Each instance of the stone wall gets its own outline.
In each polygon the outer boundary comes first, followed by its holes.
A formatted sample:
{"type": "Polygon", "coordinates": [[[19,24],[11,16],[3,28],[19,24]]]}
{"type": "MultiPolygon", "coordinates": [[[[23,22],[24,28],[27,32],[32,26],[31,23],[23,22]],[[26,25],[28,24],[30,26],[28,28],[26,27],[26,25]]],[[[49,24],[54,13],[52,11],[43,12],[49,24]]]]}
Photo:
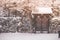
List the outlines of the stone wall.
{"type": "Polygon", "coordinates": [[[48,0],[50,1],[46,0],[47,1],[42,0],[37,0],[39,1],[33,0],[0,0],[0,5],[1,3],[0,8],[0,32],[17,32],[15,31],[22,32],[26,32],[31,33],[33,30],[34,29],[32,25],[33,24],[32,21],[33,23],[32,18],[32,17],[31,13],[33,9],[34,11],[35,7],[40,6],[38,7],[43,6],[48,7],[52,7],[53,13],[51,16],[51,18],[49,30],[50,33],[58,33],[56,32],[60,31],[60,20],[56,19],[52,20],[52,19],[58,17],[56,18],[60,17],[60,2],[56,0],[54,3],[52,3],[52,0],[48,0]],[[51,5],[53,4],[54,6],[51,5]],[[56,4],[56,5],[55,6],[55,4],[56,4]]]}
{"type": "Polygon", "coordinates": [[[50,20],[49,32],[52,33],[58,33],[59,30],[60,32],[60,17],[55,17],[50,20]]]}
{"type": "Polygon", "coordinates": [[[0,17],[0,32],[16,32],[17,31],[17,27],[21,27],[22,26],[18,24],[21,24],[21,19],[18,17],[0,17]]]}
{"type": "Polygon", "coordinates": [[[24,32],[25,33],[26,32],[31,33],[32,31],[31,16],[31,11],[27,9],[29,8],[25,9],[22,9],[19,11],[15,9],[11,9],[2,7],[0,9],[0,33],[3,32],[24,32]]]}

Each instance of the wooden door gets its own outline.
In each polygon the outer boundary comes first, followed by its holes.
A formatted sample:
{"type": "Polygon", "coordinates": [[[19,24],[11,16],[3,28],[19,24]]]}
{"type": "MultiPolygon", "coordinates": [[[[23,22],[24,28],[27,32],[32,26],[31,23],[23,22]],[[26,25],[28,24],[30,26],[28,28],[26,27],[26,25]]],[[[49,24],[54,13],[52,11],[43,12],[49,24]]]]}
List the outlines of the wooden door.
{"type": "Polygon", "coordinates": [[[48,33],[49,29],[49,15],[45,14],[47,15],[36,15],[34,22],[35,20],[35,31],[42,31],[40,32],[47,31],[48,33]]]}
{"type": "Polygon", "coordinates": [[[42,32],[45,31],[47,31],[48,33],[49,29],[49,16],[45,15],[44,14],[41,18],[41,26],[42,24],[41,28],[42,26],[42,32]]]}

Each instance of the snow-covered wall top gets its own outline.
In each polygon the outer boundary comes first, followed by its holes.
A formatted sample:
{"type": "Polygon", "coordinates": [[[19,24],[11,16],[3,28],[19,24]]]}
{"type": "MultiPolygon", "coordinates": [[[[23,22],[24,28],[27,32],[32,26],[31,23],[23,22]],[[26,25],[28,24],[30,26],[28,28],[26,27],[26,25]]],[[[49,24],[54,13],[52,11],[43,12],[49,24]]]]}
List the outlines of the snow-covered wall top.
{"type": "Polygon", "coordinates": [[[33,9],[32,13],[35,14],[51,14],[52,13],[52,9],[49,7],[37,7],[35,11],[33,9]]]}

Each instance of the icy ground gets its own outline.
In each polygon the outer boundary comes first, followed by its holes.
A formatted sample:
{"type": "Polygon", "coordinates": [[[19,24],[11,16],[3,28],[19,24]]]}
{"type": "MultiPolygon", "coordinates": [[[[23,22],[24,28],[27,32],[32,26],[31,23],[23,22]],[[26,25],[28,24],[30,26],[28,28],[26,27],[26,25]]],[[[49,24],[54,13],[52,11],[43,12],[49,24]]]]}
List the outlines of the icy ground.
{"type": "Polygon", "coordinates": [[[0,36],[0,40],[60,40],[58,37],[58,34],[35,34],[23,33],[1,33],[0,36]]]}

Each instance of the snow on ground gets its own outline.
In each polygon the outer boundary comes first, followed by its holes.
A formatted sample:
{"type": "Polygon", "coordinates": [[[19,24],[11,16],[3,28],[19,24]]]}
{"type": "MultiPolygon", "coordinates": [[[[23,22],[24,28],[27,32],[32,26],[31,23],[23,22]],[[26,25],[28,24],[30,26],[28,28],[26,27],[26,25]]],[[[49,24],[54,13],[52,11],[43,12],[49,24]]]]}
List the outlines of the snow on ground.
{"type": "Polygon", "coordinates": [[[60,40],[58,37],[58,34],[35,34],[23,33],[1,33],[0,36],[0,40],[60,40]]]}

